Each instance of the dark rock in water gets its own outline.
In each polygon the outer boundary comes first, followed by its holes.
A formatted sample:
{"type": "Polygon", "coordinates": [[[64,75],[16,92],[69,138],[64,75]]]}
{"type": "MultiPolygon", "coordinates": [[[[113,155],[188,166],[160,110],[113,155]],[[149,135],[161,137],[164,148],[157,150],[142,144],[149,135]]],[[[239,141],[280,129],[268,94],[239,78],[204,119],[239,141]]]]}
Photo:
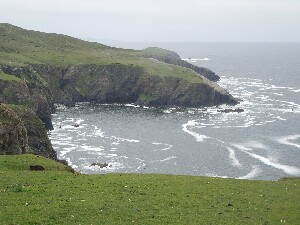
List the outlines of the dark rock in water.
{"type": "Polygon", "coordinates": [[[44,171],[45,169],[43,166],[39,165],[30,165],[30,170],[33,171],[44,171]]]}
{"type": "Polygon", "coordinates": [[[109,166],[107,163],[92,163],[91,166],[99,166],[101,168],[105,168],[109,166]]]}
{"type": "Polygon", "coordinates": [[[244,112],[244,109],[240,108],[236,108],[238,109],[230,109],[218,110],[218,112],[226,113],[239,112],[237,113],[244,112]]]}
{"type": "Polygon", "coordinates": [[[178,107],[174,108],[170,108],[171,112],[174,113],[181,112],[185,112],[188,110],[185,108],[178,107]]]}
{"type": "Polygon", "coordinates": [[[75,124],[72,126],[76,127],[79,127],[79,124],[75,124]]]}

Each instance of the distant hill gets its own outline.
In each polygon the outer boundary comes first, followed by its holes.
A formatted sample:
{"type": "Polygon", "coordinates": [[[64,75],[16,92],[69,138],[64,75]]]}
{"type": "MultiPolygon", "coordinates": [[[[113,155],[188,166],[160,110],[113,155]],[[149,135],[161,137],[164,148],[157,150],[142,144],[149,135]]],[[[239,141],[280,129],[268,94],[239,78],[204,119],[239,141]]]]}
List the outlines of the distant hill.
{"type": "Polygon", "coordinates": [[[92,64],[105,65],[113,63],[118,63],[127,65],[132,64],[146,68],[149,74],[161,76],[172,76],[179,77],[190,80],[191,77],[194,81],[200,82],[201,78],[191,70],[186,70],[184,74],[180,68],[170,65],[166,65],[147,59],[150,57],[163,61],[163,57],[174,58],[176,60],[181,60],[177,53],[158,48],[149,48],[144,51],[139,51],[116,48],[93,42],[89,42],[61,34],[51,34],[35,31],[26,30],[7,23],[0,23],[0,64],[5,65],[16,65],[16,66],[32,64],[46,64],[64,66],[86,64],[92,64]]]}

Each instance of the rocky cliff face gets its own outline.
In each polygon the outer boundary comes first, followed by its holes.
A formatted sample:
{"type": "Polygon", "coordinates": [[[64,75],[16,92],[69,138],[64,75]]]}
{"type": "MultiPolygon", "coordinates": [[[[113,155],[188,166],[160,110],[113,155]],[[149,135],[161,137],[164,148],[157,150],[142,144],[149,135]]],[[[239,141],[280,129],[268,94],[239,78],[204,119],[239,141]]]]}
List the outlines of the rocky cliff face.
{"type": "Polygon", "coordinates": [[[47,157],[56,160],[56,153],[52,147],[45,128],[44,124],[32,110],[24,106],[20,105],[8,105],[0,104],[0,154],[21,154],[30,153],[47,157]]]}
{"type": "Polygon", "coordinates": [[[55,66],[38,64],[21,67],[0,66],[0,70],[7,74],[11,74],[21,79],[17,81],[0,80],[0,102],[4,103],[13,104],[8,107],[1,105],[2,109],[0,118],[10,118],[5,121],[11,121],[11,125],[3,120],[0,124],[0,141],[1,145],[0,150],[2,154],[17,154],[29,152],[51,158],[56,160],[56,155],[47,136],[46,130],[52,128],[51,119],[51,115],[54,111],[54,102],[71,106],[77,102],[114,103],[134,103],[142,105],[157,106],[175,106],[196,107],[209,106],[223,104],[236,104],[237,100],[232,97],[229,93],[217,85],[203,77],[194,83],[182,78],[149,75],[143,67],[132,65],[113,64],[107,65],[83,65],[71,66],[63,68],[55,66]]]}
{"type": "Polygon", "coordinates": [[[237,102],[228,92],[204,78],[202,83],[192,83],[184,79],[172,77],[162,77],[150,75],[141,67],[132,65],[110,64],[112,65],[87,65],[71,66],[64,70],[60,70],[48,68],[46,70],[41,67],[34,69],[40,73],[44,80],[51,80],[50,88],[52,93],[56,93],[53,100],[57,103],[70,104],[81,101],[101,103],[135,103],[144,105],[161,106],[175,106],[198,107],[225,104],[236,104],[237,102]]]}
{"type": "Polygon", "coordinates": [[[26,153],[27,149],[28,143],[27,131],[22,121],[21,120],[14,111],[10,109],[2,104],[0,104],[0,154],[22,154],[26,153]]]}
{"type": "Polygon", "coordinates": [[[10,107],[18,116],[24,125],[26,129],[28,138],[28,143],[27,152],[30,153],[43,156],[49,158],[56,160],[57,158],[56,153],[52,147],[51,143],[48,137],[47,131],[45,125],[38,116],[35,112],[30,109],[29,108],[18,105],[11,105],[7,106],[10,107]]]}
{"type": "Polygon", "coordinates": [[[68,105],[73,105],[77,102],[116,103],[136,103],[145,105],[162,106],[175,106],[198,107],[225,104],[235,104],[238,102],[229,93],[217,85],[204,78],[198,83],[192,83],[184,79],[173,77],[163,77],[150,75],[141,67],[133,65],[112,64],[108,65],[86,65],[70,66],[66,68],[60,68],[55,66],[39,65],[32,65],[22,68],[2,67],[3,71],[8,74],[12,74],[23,79],[23,82],[16,82],[0,81],[0,101],[8,103],[28,105],[39,117],[45,123],[47,128],[51,128],[51,114],[54,110],[53,103],[58,103],[68,105]]]}
{"type": "Polygon", "coordinates": [[[2,71],[7,74],[13,75],[19,78],[21,78],[21,82],[12,81],[0,80],[0,102],[4,103],[15,104],[19,104],[24,105],[33,110],[45,124],[47,129],[52,129],[51,114],[55,111],[53,104],[54,99],[50,89],[47,81],[42,79],[40,75],[30,66],[19,67],[1,66],[0,64],[0,72],[2,71]]]}

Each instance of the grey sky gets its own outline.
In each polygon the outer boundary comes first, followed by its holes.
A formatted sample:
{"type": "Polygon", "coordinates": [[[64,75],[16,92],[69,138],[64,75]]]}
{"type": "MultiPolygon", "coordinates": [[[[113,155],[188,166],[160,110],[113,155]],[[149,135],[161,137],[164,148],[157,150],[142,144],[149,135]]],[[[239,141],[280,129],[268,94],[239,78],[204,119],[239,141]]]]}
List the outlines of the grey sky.
{"type": "Polygon", "coordinates": [[[240,42],[300,42],[300,0],[0,0],[0,22],[8,22],[25,28],[49,32],[62,33],[78,37],[88,37],[98,39],[132,41],[183,41],[240,42]]]}

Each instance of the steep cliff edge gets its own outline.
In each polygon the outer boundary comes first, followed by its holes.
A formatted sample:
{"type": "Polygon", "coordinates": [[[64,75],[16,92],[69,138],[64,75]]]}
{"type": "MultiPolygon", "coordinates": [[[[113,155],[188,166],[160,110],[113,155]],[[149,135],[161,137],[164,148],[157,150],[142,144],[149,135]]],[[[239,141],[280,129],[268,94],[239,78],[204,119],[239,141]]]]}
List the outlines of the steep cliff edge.
{"type": "Polygon", "coordinates": [[[22,121],[17,115],[14,111],[7,107],[2,104],[0,104],[0,154],[25,154],[27,150],[28,142],[27,131],[22,121]]]}
{"type": "Polygon", "coordinates": [[[49,158],[56,160],[56,153],[52,147],[45,128],[44,124],[32,110],[22,105],[10,105],[0,104],[0,154],[21,154],[30,153],[43,156],[49,158]]]}
{"type": "Polygon", "coordinates": [[[191,80],[187,78],[170,77],[166,77],[151,75],[142,67],[133,65],[112,64],[108,65],[85,65],[71,66],[64,70],[56,68],[45,67],[38,65],[33,65],[32,68],[45,80],[49,80],[51,93],[56,93],[53,100],[57,103],[66,104],[73,104],[77,102],[116,103],[135,103],[143,105],[160,106],[174,106],[197,107],[225,104],[236,104],[237,102],[227,91],[215,84],[202,77],[196,75],[198,79],[191,80]]]}
{"type": "Polygon", "coordinates": [[[0,103],[6,103],[13,104],[22,105],[26,106],[34,111],[45,124],[47,129],[52,129],[51,115],[54,111],[53,100],[53,95],[50,90],[47,81],[42,79],[41,76],[34,71],[31,66],[12,66],[0,65],[0,74],[15,78],[13,79],[1,79],[2,77],[0,75],[0,103]]]}
{"type": "Polygon", "coordinates": [[[225,104],[238,104],[237,100],[225,90],[209,80],[217,80],[218,78],[213,72],[207,69],[194,66],[182,60],[176,53],[161,49],[138,51],[115,48],[96,43],[91,43],[67,36],[26,30],[9,24],[0,24],[0,103],[10,104],[12,122],[19,125],[14,127],[1,123],[2,128],[0,138],[4,153],[23,153],[28,151],[51,158],[56,159],[56,155],[50,144],[46,131],[52,128],[51,115],[55,110],[54,104],[58,103],[70,106],[82,101],[100,103],[134,103],[142,105],[159,106],[174,106],[197,107],[225,104]],[[11,139],[7,139],[8,133],[20,142],[13,143],[11,139]],[[11,149],[6,146],[16,147],[11,149]]]}

